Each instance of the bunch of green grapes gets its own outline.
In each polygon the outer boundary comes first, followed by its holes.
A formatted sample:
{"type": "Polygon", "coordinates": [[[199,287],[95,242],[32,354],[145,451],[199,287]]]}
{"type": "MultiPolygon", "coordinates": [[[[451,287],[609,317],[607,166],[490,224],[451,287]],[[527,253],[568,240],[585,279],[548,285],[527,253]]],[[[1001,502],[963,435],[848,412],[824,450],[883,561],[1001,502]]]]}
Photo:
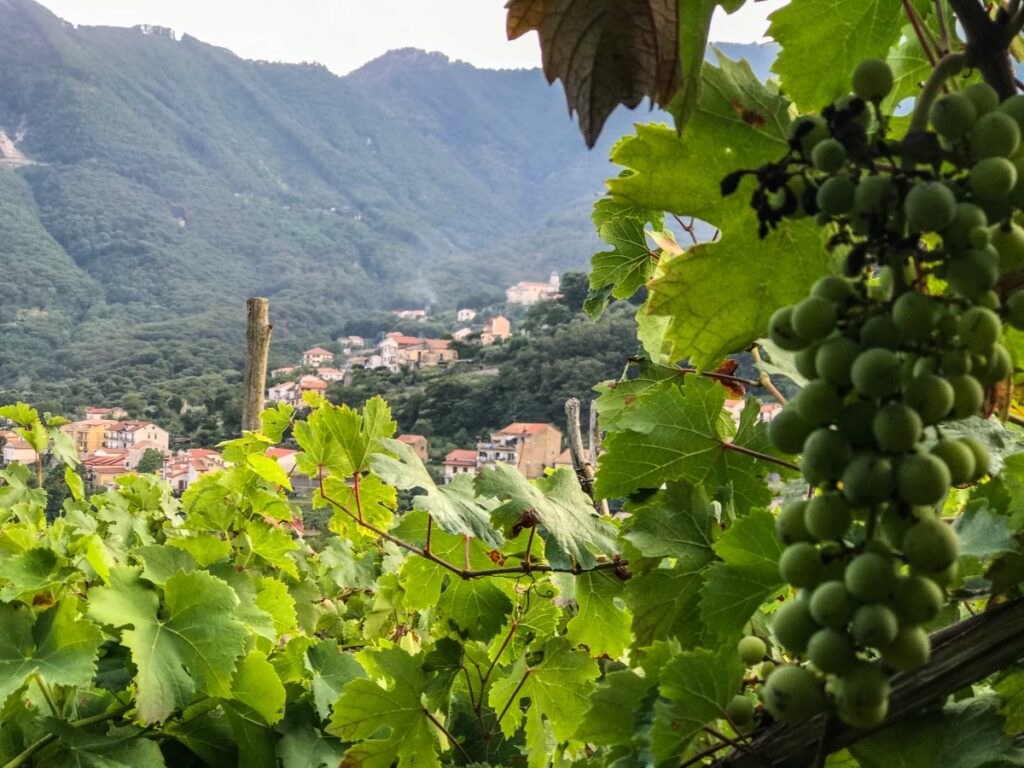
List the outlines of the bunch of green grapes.
{"type": "MultiPolygon", "coordinates": [[[[1024,201],[1024,95],[1000,102],[994,90],[982,83],[938,98],[930,108],[931,129],[898,142],[886,139],[887,119],[878,107],[893,85],[892,73],[883,61],[869,59],[853,73],[853,94],[793,123],[789,153],[780,163],[754,171],[760,182],[753,203],[761,215],[763,234],[781,218],[811,215],[830,233],[829,246],[843,255],[846,275],[821,278],[801,302],[778,310],[770,319],[769,336],[776,345],[791,352],[807,384],[769,426],[769,438],[779,451],[801,455],[801,469],[812,491],[808,499],[784,504],[777,518],[777,534],[786,546],[779,561],[780,576],[798,592],[774,617],[775,639],[796,662],[775,668],[760,693],[766,708],[778,721],[795,722],[817,714],[830,700],[846,723],[867,728],[884,720],[888,704],[887,670],[911,670],[928,661],[930,648],[924,625],[936,618],[946,602],[945,588],[954,577],[959,550],[957,535],[937,514],[951,487],[973,483],[989,473],[990,458],[982,442],[943,430],[955,421],[982,414],[989,391],[1012,374],[1011,356],[1001,342],[1003,319],[1024,328],[1024,291],[1010,296],[1004,306],[994,289],[1000,280],[1024,272],[1024,231],[1012,218],[1024,201]]],[[[722,185],[726,194],[739,182],[736,174],[722,185]]]]}

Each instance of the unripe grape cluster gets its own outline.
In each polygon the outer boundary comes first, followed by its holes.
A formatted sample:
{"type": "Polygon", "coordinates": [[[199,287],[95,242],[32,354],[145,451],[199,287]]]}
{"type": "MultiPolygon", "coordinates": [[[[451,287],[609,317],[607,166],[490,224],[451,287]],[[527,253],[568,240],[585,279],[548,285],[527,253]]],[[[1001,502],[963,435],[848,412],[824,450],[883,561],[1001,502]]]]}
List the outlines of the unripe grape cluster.
{"type": "Polygon", "coordinates": [[[792,124],[789,154],[779,163],[736,174],[723,181],[723,192],[730,193],[745,172],[758,176],[753,202],[760,215],[762,237],[782,219],[813,215],[829,235],[829,248],[844,258],[845,274],[820,278],[805,299],[774,312],[767,331],[774,344],[795,354],[795,366],[808,382],[769,425],[768,434],[776,450],[801,455],[801,469],[812,491],[809,498],[784,504],[777,517],[777,535],[786,546],[779,560],[779,575],[798,592],[776,612],[772,629],[778,642],[796,662],[777,668],[761,691],[766,709],[777,719],[792,723],[820,713],[830,695],[841,718],[850,725],[868,727],[885,719],[888,703],[887,670],[911,670],[927,662],[930,648],[924,625],[936,618],[946,602],[945,587],[954,577],[960,547],[955,531],[937,515],[950,488],[976,482],[990,472],[990,457],[980,440],[954,436],[951,423],[985,413],[992,390],[1012,375],[1012,358],[1001,342],[1003,321],[1024,328],[1024,291],[1001,301],[996,285],[1024,283],[1024,231],[1012,218],[1024,201],[1024,95],[1000,102],[992,88],[981,83],[940,97],[929,107],[930,131],[916,131],[901,142],[886,139],[888,121],[878,106],[892,88],[893,76],[886,63],[874,59],[859,66],[853,76],[853,93],[792,124]]]}

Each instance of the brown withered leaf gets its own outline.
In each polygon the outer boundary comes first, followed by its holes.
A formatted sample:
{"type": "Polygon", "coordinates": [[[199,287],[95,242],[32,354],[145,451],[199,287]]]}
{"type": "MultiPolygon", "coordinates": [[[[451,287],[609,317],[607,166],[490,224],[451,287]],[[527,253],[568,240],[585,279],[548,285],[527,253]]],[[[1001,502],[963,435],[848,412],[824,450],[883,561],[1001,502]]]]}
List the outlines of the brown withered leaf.
{"type": "MultiPolygon", "coordinates": [[[[724,379],[715,379],[730,395],[733,399],[741,399],[745,397],[746,391],[744,386],[741,382],[724,379]]],[[[727,376],[734,376],[738,367],[738,362],[733,359],[727,359],[712,373],[727,376]]]]}
{"type": "Polygon", "coordinates": [[[509,39],[515,39],[531,31],[537,31],[540,38],[544,72],[549,82],[562,81],[570,110],[579,114],[580,127],[588,146],[593,147],[607,118],[620,103],[633,109],[648,95],[659,105],[666,106],[679,89],[681,84],[677,0],[508,0],[507,32],[509,39]]]}

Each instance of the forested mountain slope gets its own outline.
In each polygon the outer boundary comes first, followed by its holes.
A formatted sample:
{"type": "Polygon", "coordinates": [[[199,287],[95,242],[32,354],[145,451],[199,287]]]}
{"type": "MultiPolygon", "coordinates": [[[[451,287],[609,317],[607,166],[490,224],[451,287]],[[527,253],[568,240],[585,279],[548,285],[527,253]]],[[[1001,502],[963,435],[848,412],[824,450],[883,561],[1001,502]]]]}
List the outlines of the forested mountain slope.
{"type": "Polygon", "coordinates": [[[72,402],[127,391],[146,383],[188,389],[198,376],[217,376],[240,365],[244,297],[259,294],[271,297],[278,351],[318,338],[361,311],[427,304],[445,306],[486,296],[521,278],[544,278],[550,270],[584,267],[593,248],[587,210],[609,170],[607,146],[642,114],[619,114],[603,145],[587,153],[568,117],[560,90],[548,86],[539,71],[486,71],[419,51],[395,51],[342,78],[321,67],[244,61],[226,50],[157,29],[75,28],[29,0],[0,0],[0,153],[0,283],[0,397],[52,395],[72,402]]]}

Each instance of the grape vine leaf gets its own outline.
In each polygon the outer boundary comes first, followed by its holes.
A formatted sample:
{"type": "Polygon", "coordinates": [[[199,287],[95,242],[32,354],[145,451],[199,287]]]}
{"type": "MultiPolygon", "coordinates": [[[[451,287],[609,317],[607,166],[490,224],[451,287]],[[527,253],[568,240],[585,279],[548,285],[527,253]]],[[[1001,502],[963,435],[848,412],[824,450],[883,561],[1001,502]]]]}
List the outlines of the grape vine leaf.
{"type": "Polygon", "coordinates": [[[596,689],[590,698],[590,708],[580,722],[574,738],[603,745],[626,745],[631,743],[637,735],[636,722],[645,702],[654,686],[653,680],[640,676],[628,668],[607,673],[598,683],[596,689]]]}
{"type": "Polygon", "coordinates": [[[513,664],[506,675],[494,682],[488,696],[489,706],[497,712],[507,711],[500,725],[503,734],[510,739],[520,727],[524,713],[519,705],[523,699],[529,699],[533,708],[550,722],[555,737],[561,742],[570,739],[590,705],[589,696],[594,687],[593,681],[601,674],[598,665],[588,654],[574,650],[573,646],[564,638],[552,638],[543,645],[543,659],[536,666],[528,666],[523,656],[513,664]]]}
{"type": "Polygon", "coordinates": [[[1014,747],[1012,738],[1005,733],[1002,719],[997,713],[998,699],[990,696],[970,699],[964,702],[948,705],[940,712],[929,712],[901,721],[877,734],[850,745],[849,750],[863,768],[915,768],[941,765],[945,768],[978,768],[989,765],[1004,765],[1006,760],[1014,758],[1012,764],[1020,764],[1021,752],[1014,747]]]}
{"type": "Polygon", "coordinates": [[[816,227],[811,220],[785,221],[765,239],[759,239],[756,219],[748,204],[749,187],[743,186],[731,196],[722,197],[719,182],[728,174],[743,168],[756,168],[787,153],[788,103],[772,84],[760,84],[746,62],[737,63],[719,55],[719,67],[705,65],[703,90],[683,138],[665,126],[638,125],[636,135],[622,139],[612,152],[613,161],[634,171],[607,182],[613,196],[639,206],[666,210],[682,216],[692,216],[722,230],[720,240],[696,245],[679,255],[661,257],[650,287],[647,312],[671,317],[666,339],[674,344],[673,360],[688,357],[697,368],[712,368],[727,354],[746,346],[762,334],[774,309],[802,298],[815,279],[832,270],[816,227]]]}
{"type": "Polygon", "coordinates": [[[335,477],[350,477],[357,472],[366,471],[369,455],[378,449],[378,439],[392,437],[398,424],[391,419],[391,412],[386,402],[378,395],[365,403],[362,413],[346,405],[338,406],[323,404],[312,412],[306,422],[297,422],[294,428],[294,435],[303,451],[296,459],[298,468],[312,477],[317,475],[322,467],[335,477]]]}
{"type": "Polygon", "coordinates": [[[498,464],[494,469],[482,471],[474,481],[478,495],[500,498],[504,502],[492,512],[492,521],[507,532],[517,523],[524,512],[532,510],[542,527],[541,533],[545,541],[547,558],[554,566],[566,568],[576,565],[585,570],[592,568],[597,563],[593,552],[608,553],[615,551],[615,529],[609,522],[596,516],[592,501],[582,490],[574,473],[566,468],[559,468],[548,476],[530,482],[514,468],[505,464],[498,464]]]}
{"type": "Polygon", "coordinates": [[[850,75],[861,61],[868,58],[885,58],[890,48],[899,38],[904,19],[901,4],[885,0],[793,0],[772,14],[768,35],[782,47],[771,69],[779,76],[782,88],[803,112],[817,112],[832,101],[851,90],[850,75]],[[822,51],[828,50],[828,66],[822,66],[822,51]],[[827,17],[828,23],[820,23],[827,17]]]}
{"type": "Polygon", "coordinates": [[[593,147],[606,119],[620,103],[633,109],[647,96],[665,106],[680,87],[680,70],[678,30],[679,19],[676,0],[594,0],[587,2],[572,0],[511,0],[508,4],[507,32],[509,39],[515,39],[531,31],[537,31],[541,44],[543,69],[548,81],[562,80],[570,110],[579,113],[580,127],[588,146],[593,147]]]}
{"type": "MultiPolygon", "coordinates": [[[[767,476],[775,467],[751,456],[728,449],[721,416],[726,394],[724,389],[712,382],[696,376],[687,376],[681,386],[654,389],[641,396],[618,420],[621,431],[610,433],[605,442],[606,453],[600,457],[594,492],[601,498],[623,497],[643,488],[659,488],[666,482],[682,480],[711,489],[732,484],[737,509],[741,514],[751,507],[769,505],[772,495],[765,484],[767,476]]],[[[731,443],[770,455],[762,425],[756,425],[758,406],[753,402],[743,412],[739,429],[731,443]]]]}
{"type": "Polygon", "coordinates": [[[4,584],[0,589],[0,599],[10,601],[23,597],[30,601],[37,592],[59,588],[73,572],[53,550],[42,547],[34,547],[5,560],[0,580],[4,584]]]}
{"type": "Polygon", "coordinates": [[[365,672],[352,654],[344,653],[337,642],[332,640],[322,640],[306,651],[308,669],[312,673],[311,686],[315,707],[318,715],[325,720],[330,716],[331,706],[341,695],[345,686],[352,680],[365,677],[365,672]]]}
{"type": "Polygon", "coordinates": [[[96,669],[96,660],[103,637],[99,627],[76,615],[77,609],[74,599],[66,598],[34,619],[30,608],[18,604],[0,605],[0,704],[23,685],[29,676],[38,674],[51,686],[88,686],[96,669]]]}
{"type": "Polygon", "coordinates": [[[273,666],[262,652],[253,650],[238,662],[232,684],[232,698],[259,716],[265,724],[272,725],[283,718],[286,695],[285,689],[273,666]]]}
{"type": "Polygon", "coordinates": [[[606,656],[613,659],[621,657],[633,639],[630,630],[632,619],[631,613],[618,604],[622,599],[625,584],[612,570],[582,572],[575,580],[575,599],[579,609],[577,614],[568,622],[566,635],[570,641],[587,647],[593,657],[606,656]]]}
{"type": "Polygon", "coordinates": [[[682,481],[668,483],[666,487],[641,502],[627,504],[626,509],[630,516],[624,524],[623,535],[645,558],[675,557],[684,566],[700,568],[714,558],[712,531],[716,523],[715,507],[702,487],[682,481]]]}
{"type": "Polygon", "coordinates": [[[276,747],[276,754],[281,763],[281,768],[336,768],[341,765],[344,758],[344,748],[336,740],[324,737],[318,728],[319,724],[310,708],[299,703],[290,705],[286,718],[275,727],[282,735],[276,747]]]}
{"type": "Polygon", "coordinates": [[[247,632],[233,615],[238,599],[231,587],[206,572],[179,573],[166,581],[162,611],[159,592],[142,581],[137,568],[119,567],[111,570],[109,585],[90,591],[89,615],[97,621],[121,630],[121,642],[131,650],[133,663],[139,668],[136,676],[138,720],[147,723],[162,722],[173,712],[186,706],[197,689],[227,699],[231,694],[231,680],[238,657],[243,653],[247,632]]]}
{"type": "Polygon", "coordinates": [[[980,499],[968,503],[953,525],[959,540],[961,556],[987,558],[998,554],[1018,551],[1018,546],[1006,516],[992,514],[985,502],[980,499]]]}
{"type": "Polygon", "coordinates": [[[775,515],[763,509],[754,509],[747,515],[737,520],[713,545],[715,553],[727,563],[733,565],[767,565],[776,566],[783,549],[775,530],[775,515]]]}
{"type": "Polygon", "coordinates": [[[689,566],[676,565],[672,567],[664,567],[633,576],[626,585],[625,599],[634,616],[633,629],[636,647],[644,647],[658,640],[675,638],[682,647],[691,648],[698,644],[702,635],[701,610],[701,589],[703,585],[703,576],[700,569],[689,566]]]}
{"type": "Polygon", "coordinates": [[[166,764],[160,747],[155,740],[142,737],[142,731],[135,726],[110,727],[101,733],[73,727],[57,718],[45,718],[43,722],[45,729],[60,739],[58,752],[49,754],[46,759],[46,765],[73,768],[165,768],[166,764]]]}
{"type": "Polygon", "coordinates": [[[291,553],[299,549],[299,545],[287,530],[273,527],[260,520],[253,519],[245,522],[243,539],[245,548],[259,559],[278,568],[283,572],[295,579],[299,578],[297,566],[295,560],[291,557],[291,553]]]}
{"type": "Polygon", "coordinates": [[[651,746],[656,760],[661,763],[680,756],[693,737],[708,723],[722,716],[725,706],[740,690],[745,670],[734,647],[727,647],[715,652],[704,649],[681,653],[673,658],[662,668],[659,683],[659,692],[663,698],[655,704],[655,717],[651,732],[651,746]]]}
{"type": "Polygon", "coordinates": [[[289,476],[282,466],[274,458],[258,453],[249,453],[246,458],[247,465],[261,478],[269,483],[282,486],[290,491],[292,487],[289,476]]]}
{"type": "Polygon", "coordinates": [[[373,680],[362,678],[348,682],[341,696],[335,703],[327,732],[345,741],[355,742],[345,752],[345,763],[370,768],[389,768],[397,762],[398,768],[415,768],[439,766],[435,727],[430,721],[422,700],[427,683],[421,657],[410,655],[400,648],[386,648],[357,654],[365,666],[372,666],[374,678],[386,678],[388,685],[387,689],[373,680]]]}
{"type": "Polygon", "coordinates": [[[321,506],[320,497],[333,508],[333,513],[329,524],[330,530],[347,540],[357,541],[361,538],[375,539],[380,535],[359,524],[355,518],[361,514],[362,520],[380,530],[386,530],[391,527],[397,502],[397,493],[394,487],[387,485],[378,476],[371,474],[361,477],[359,484],[359,493],[357,497],[354,485],[342,478],[333,476],[325,479],[322,492],[318,489],[314,498],[314,506],[321,506]]]}
{"type": "Polygon", "coordinates": [[[628,371],[631,377],[613,381],[604,381],[593,388],[600,395],[595,402],[600,418],[602,427],[607,431],[612,432],[620,429],[619,419],[635,402],[637,398],[655,388],[664,386],[669,382],[678,379],[681,375],[678,369],[645,361],[642,365],[631,365],[628,371]]]}
{"type": "Polygon", "coordinates": [[[426,493],[413,498],[413,508],[429,513],[439,527],[450,534],[474,536],[495,548],[501,547],[504,542],[501,533],[493,528],[490,521],[490,512],[495,505],[475,496],[472,485],[472,479],[467,475],[458,475],[446,486],[437,486],[419,458],[409,446],[396,440],[386,439],[380,441],[384,449],[398,458],[378,453],[372,457],[370,463],[372,471],[385,482],[402,490],[422,489],[426,493]]]}
{"type": "Polygon", "coordinates": [[[641,218],[620,217],[602,224],[598,231],[600,239],[612,246],[612,250],[598,252],[591,258],[590,291],[595,292],[608,287],[611,296],[620,299],[628,299],[649,280],[653,273],[658,254],[647,242],[645,223],[641,218]]]}

